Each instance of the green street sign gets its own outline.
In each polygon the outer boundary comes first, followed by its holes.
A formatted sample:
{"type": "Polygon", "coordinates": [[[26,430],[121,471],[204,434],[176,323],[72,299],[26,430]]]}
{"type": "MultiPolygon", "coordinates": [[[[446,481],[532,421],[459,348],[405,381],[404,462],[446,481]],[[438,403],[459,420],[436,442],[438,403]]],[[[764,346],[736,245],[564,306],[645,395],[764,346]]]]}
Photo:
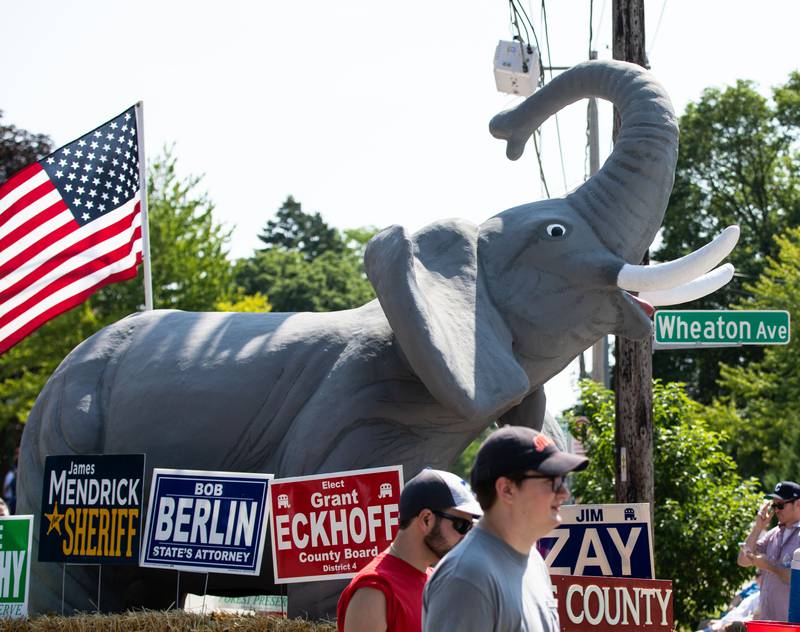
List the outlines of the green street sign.
{"type": "Polygon", "coordinates": [[[8,516],[0,517],[0,619],[17,618],[27,617],[28,612],[28,602],[31,540],[32,534],[33,516],[8,516]]]}
{"type": "Polygon", "coordinates": [[[749,311],[741,310],[659,310],[654,314],[655,343],[666,345],[671,344],[705,346],[740,345],[771,345],[788,344],[790,340],[790,316],[788,311],[768,310],[749,311]]]}

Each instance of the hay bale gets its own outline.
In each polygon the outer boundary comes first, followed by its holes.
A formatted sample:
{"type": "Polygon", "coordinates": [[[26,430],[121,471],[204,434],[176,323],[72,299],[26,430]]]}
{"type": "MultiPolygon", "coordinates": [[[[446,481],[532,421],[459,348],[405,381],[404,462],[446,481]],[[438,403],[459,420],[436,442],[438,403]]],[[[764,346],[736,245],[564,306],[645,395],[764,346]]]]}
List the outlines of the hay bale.
{"type": "Polygon", "coordinates": [[[67,617],[45,615],[25,620],[0,620],[0,631],[7,632],[188,632],[220,632],[228,630],[239,632],[336,632],[336,625],[332,622],[313,622],[300,619],[287,619],[262,615],[237,615],[218,613],[207,615],[193,614],[178,610],[164,612],[142,610],[113,615],[83,614],[67,617]]]}

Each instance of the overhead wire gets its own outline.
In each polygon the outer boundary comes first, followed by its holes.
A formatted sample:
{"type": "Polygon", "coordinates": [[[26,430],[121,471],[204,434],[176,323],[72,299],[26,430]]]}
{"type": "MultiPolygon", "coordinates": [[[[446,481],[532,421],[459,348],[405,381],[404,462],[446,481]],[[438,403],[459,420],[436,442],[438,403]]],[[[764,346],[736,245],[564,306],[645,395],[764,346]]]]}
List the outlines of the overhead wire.
{"type": "Polygon", "coordinates": [[[654,48],[659,32],[666,6],[668,0],[663,0],[661,10],[656,26],[653,36],[650,41],[650,47],[646,54],[646,58],[649,59],[652,52],[654,48]]]}
{"type": "MultiPolygon", "coordinates": [[[[519,0],[509,0],[510,16],[512,26],[517,30],[517,38],[523,48],[523,64],[524,60],[525,47],[530,45],[530,36],[532,33],[536,48],[539,52],[541,60],[541,49],[535,29],[530,18],[519,0]],[[523,40],[521,30],[519,26],[521,20],[527,37],[523,40]],[[529,35],[526,23],[530,28],[530,33],[529,35]]],[[[540,178],[546,197],[550,197],[548,184],[546,178],[540,149],[537,140],[537,136],[541,138],[541,130],[536,130],[532,135],[535,152],[539,169],[540,178]]],[[[539,63],[539,85],[543,85],[545,79],[544,74],[543,64],[539,63]]]]}
{"type": "MultiPolygon", "coordinates": [[[[598,21],[597,31],[599,32],[602,26],[605,13],[606,5],[607,0],[603,0],[603,4],[602,4],[600,13],[598,21]]],[[[592,37],[590,41],[590,50],[594,45],[594,34],[596,30],[592,29],[592,37]]]]}
{"type": "MultiPolygon", "coordinates": [[[[560,128],[557,112],[554,116],[560,160],[564,189],[565,194],[568,190],[568,186],[560,130],[560,128]]],[[[550,72],[550,78],[553,79],[552,60],[550,49],[548,26],[545,0],[541,1],[541,10],[543,21],[548,60],[548,64],[550,72]]]]}

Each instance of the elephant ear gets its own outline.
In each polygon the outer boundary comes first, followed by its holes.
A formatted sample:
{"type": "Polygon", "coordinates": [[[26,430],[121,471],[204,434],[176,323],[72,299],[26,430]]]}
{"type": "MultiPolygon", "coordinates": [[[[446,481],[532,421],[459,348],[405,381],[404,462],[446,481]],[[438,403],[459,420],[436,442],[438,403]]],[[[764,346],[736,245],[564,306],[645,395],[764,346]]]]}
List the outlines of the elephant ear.
{"type": "Polygon", "coordinates": [[[480,270],[477,248],[478,227],[466,221],[453,219],[435,222],[411,236],[400,226],[392,226],[382,231],[369,242],[365,255],[365,268],[394,334],[411,368],[439,402],[469,420],[491,420],[523,398],[530,387],[527,376],[513,355],[511,333],[491,300],[480,270]]]}

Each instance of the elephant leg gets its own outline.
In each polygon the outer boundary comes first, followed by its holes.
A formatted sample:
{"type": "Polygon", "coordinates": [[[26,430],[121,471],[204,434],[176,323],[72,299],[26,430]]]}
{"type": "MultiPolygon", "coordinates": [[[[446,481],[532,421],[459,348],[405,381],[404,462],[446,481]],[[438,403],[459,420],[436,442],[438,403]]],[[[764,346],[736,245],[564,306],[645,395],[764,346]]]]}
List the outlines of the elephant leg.
{"type": "Polygon", "coordinates": [[[527,396],[516,406],[510,409],[499,418],[498,425],[503,426],[508,425],[523,426],[533,428],[534,430],[541,431],[543,426],[546,409],[546,396],[544,391],[544,387],[539,387],[527,396]]]}

